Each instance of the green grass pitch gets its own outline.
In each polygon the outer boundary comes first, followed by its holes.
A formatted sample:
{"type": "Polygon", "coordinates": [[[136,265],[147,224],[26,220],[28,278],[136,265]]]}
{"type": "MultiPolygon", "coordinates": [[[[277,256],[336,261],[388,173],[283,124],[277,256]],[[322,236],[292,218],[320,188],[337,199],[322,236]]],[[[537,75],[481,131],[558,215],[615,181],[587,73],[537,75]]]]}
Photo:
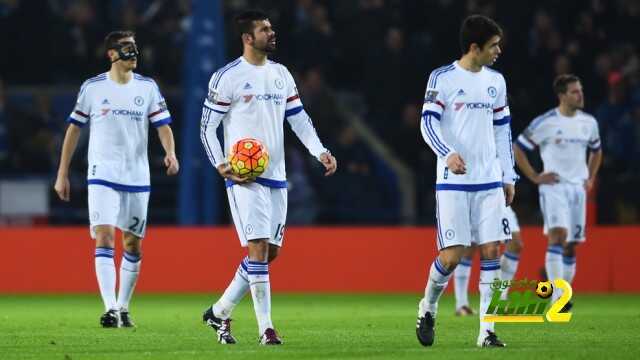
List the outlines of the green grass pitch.
{"type": "MultiPolygon", "coordinates": [[[[88,359],[331,359],[394,359],[457,358],[528,359],[619,358],[640,359],[640,295],[576,295],[572,322],[565,324],[497,324],[498,335],[509,345],[504,349],[479,349],[475,346],[478,324],[477,317],[457,318],[453,315],[453,299],[450,294],[442,298],[436,330],[436,344],[430,348],[420,347],[415,336],[416,307],[419,295],[389,295],[369,294],[347,295],[305,294],[275,294],[273,301],[273,319],[285,343],[282,347],[261,347],[257,345],[257,329],[250,297],[246,297],[234,312],[233,332],[240,343],[231,347],[216,344],[213,331],[200,323],[202,310],[216,297],[202,294],[190,295],[163,294],[135,296],[131,311],[138,328],[132,329],[101,329],[97,323],[103,306],[97,295],[0,295],[0,359],[56,359],[65,360],[88,359]]],[[[477,297],[472,297],[472,304],[477,303],[477,297]]]]}

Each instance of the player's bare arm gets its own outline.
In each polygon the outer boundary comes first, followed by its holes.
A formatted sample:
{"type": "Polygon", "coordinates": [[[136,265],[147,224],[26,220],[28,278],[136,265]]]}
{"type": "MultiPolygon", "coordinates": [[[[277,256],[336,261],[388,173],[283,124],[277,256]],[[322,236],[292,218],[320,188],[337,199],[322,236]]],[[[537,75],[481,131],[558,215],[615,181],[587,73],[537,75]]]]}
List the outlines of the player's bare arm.
{"type": "Polygon", "coordinates": [[[325,176],[330,176],[334,174],[336,172],[337,168],[337,161],[335,157],[329,152],[325,152],[320,155],[319,159],[325,168],[326,169],[325,176]]]}
{"type": "Polygon", "coordinates": [[[71,160],[76,148],[81,131],[81,127],[71,124],[68,127],[64,138],[59,167],[58,170],[57,177],[54,188],[60,199],[64,201],[70,201],[70,183],[68,177],[68,173],[71,160]]]}
{"type": "Polygon", "coordinates": [[[175,153],[175,143],[173,133],[169,125],[164,125],[157,128],[159,138],[164,149],[166,154],[164,159],[164,163],[167,168],[167,175],[174,175],[178,173],[179,169],[179,163],[175,153]]]}
{"type": "Polygon", "coordinates": [[[596,150],[598,151],[592,151],[589,153],[588,164],[589,176],[585,183],[585,190],[590,191],[593,187],[598,171],[602,161],[603,153],[601,149],[596,150]]]}
{"type": "Polygon", "coordinates": [[[514,146],[514,151],[516,163],[518,167],[527,178],[534,183],[539,185],[542,184],[554,184],[558,182],[559,178],[558,174],[551,172],[546,172],[538,173],[533,167],[529,161],[527,156],[525,152],[518,146],[514,146]]]}

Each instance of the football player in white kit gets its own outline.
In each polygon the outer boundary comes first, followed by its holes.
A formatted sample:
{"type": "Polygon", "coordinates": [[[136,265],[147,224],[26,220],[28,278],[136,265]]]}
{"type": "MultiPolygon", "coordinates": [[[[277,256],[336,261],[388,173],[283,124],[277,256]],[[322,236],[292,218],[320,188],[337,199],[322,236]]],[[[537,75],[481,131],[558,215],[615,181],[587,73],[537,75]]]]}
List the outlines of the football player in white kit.
{"type": "MultiPolygon", "coordinates": [[[[582,111],[584,104],[583,90],[579,78],[574,75],[560,75],[554,80],[553,87],[559,99],[559,106],[534,119],[518,138],[515,152],[517,164],[525,176],[539,186],[539,197],[544,223],[545,231],[548,237],[548,247],[545,259],[545,266],[548,279],[552,280],[561,278],[571,283],[576,273],[576,246],[585,241],[586,225],[586,194],[593,186],[602,158],[601,144],[597,120],[592,116],[582,111]],[[539,174],[529,162],[525,151],[532,151],[539,147],[544,169],[539,174]]],[[[572,303],[565,305],[564,311],[570,310],[572,303]]],[[[559,292],[553,292],[553,299],[557,299],[559,292]]]]}
{"type": "Polygon", "coordinates": [[[115,31],[105,37],[105,46],[111,65],[110,70],[84,82],[80,90],[75,108],[68,119],[69,124],[64,139],[55,187],[58,196],[64,201],[70,201],[69,166],[82,128],[89,123],[88,174],[88,205],[91,237],[95,239],[95,267],[98,284],[106,311],[101,317],[100,322],[103,327],[134,327],[129,312],[129,304],[140,270],[142,254],[140,245],[147,226],[147,208],[150,190],[150,175],[147,155],[149,124],[156,129],[166,154],[164,160],[168,175],[175,175],[179,168],[172,131],[170,127],[171,118],[165,102],[154,80],[134,73],[139,55],[132,31],[115,31]],[[114,261],[115,228],[122,230],[124,251],[120,269],[119,290],[116,298],[116,273],[114,261]]]}
{"type": "MultiPolygon", "coordinates": [[[[421,130],[424,139],[438,157],[436,186],[437,246],[439,253],[430,268],[424,298],[419,302],[416,333],[420,344],[430,347],[434,341],[434,329],[438,301],[465,250],[473,239],[477,240],[481,258],[480,285],[480,318],[485,315],[493,293],[489,283],[500,277],[499,243],[511,237],[503,229],[502,222],[505,206],[510,205],[515,195],[515,181],[517,177],[513,168],[513,161],[510,130],[510,116],[505,79],[501,74],[487,67],[495,62],[501,52],[499,44],[502,36],[502,29],[492,20],[482,15],[472,15],[464,20],[460,33],[462,57],[451,64],[434,70],[429,77],[423,108],[421,130]]],[[[476,345],[483,347],[504,347],[504,343],[495,335],[493,323],[481,322],[476,345]]]]}
{"type": "Polygon", "coordinates": [[[218,342],[231,345],[237,341],[231,333],[230,318],[233,309],[247,292],[251,291],[259,332],[259,343],[265,345],[278,345],[282,343],[274,328],[271,318],[271,303],[269,273],[269,263],[276,258],[283,241],[287,206],[287,184],[285,170],[284,137],[283,121],[286,119],[297,136],[312,155],[324,165],[326,177],[336,171],[337,164],[335,159],[320,141],[309,117],[304,110],[292,76],[285,66],[268,60],[267,56],[276,49],[276,36],[267,15],[258,11],[247,11],[235,17],[235,23],[243,43],[243,55],[214,73],[209,82],[208,95],[204,104],[201,126],[201,138],[206,152],[211,162],[225,179],[232,217],[242,246],[248,248],[248,256],[242,260],[231,283],[219,300],[204,312],[202,320],[216,331],[218,342]],[[223,123],[226,154],[234,143],[243,138],[255,138],[265,146],[270,156],[270,163],[263,174],[255,179],[242,178],[234,175],[216,136],[216,128],[223,123]]]}
{"type": "MultiPolygon", "coordinates": [[[[507,235],[511,234],[511,238],[505,243],[504,250],[500,258],[500,276],[501,280],[512,280],[517,270],[521,251],[523,246],[518,219],[513,209],[510,206],[505,209],[505,213],[502,222],[503,232],[507,235]]],[[[472,245],[465,249],[464,253],[459,263],[454,272],[454,292],[456,305],[455,316],[465,316],[474,315],[475,311],[470,307],[468,299],[468,286],[473,257],[477,249],[477,242],[472,238],[472,245]]],[[[502,291],[501,298],[506,301],[508,293],[506,289],[502,291]]]]}

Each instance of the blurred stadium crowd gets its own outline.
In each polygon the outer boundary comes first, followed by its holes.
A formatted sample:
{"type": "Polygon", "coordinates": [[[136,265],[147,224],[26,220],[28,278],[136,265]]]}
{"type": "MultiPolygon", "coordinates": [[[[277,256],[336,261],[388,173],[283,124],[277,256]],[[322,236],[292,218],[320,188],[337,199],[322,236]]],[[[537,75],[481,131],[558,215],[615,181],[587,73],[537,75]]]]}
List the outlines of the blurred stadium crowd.
{"type": "MultiPolygon", "coordinates": [[[[505,75],[510,96],[514,137],[537,115],[556,105],[550,82],[557,74],[573,72],[582,78],[586,97],[586,109],[599,120],[605,158],[597,191],[599,223],[632,223],[640,221],[640,194],[635,187],[640,181],[640,44],[634,30],[640,22],[640,2],[632,0],[549,1],[523,2],[466,0],[357,0],[341,1],[299,0],[278,1],[224,0],[228,60],[240,55],[240,44],[229,23],[234,13],[255,6],[267,10],[278,34],[278,52],[274,59],[284,63],[295,73],[303,102],[323,140],[339,160],[339,171],[333,179],[322,179],[321,172],[292,135],[287,144],[291,223],[398,223],[398,191],[388,166],[350,122],[344,112],[359,116],[392,153],[412,170],[417,194],[417,223],[433,224],[435,157],[421,139],[419,128],[420,113],[425,83],[431,70],[459,58],[458,30],[461,20],[470,13],[481,13],[496,19],[504,27],[503,53],[495,67],[505,75]]],[[[3,50],[0,55],[0,163],[3,177],[34,175],[52,177],[56,170],[65,121],[81,81],[107,69],[102,40],[107,31],[119,28],[135,30],[143,54],[138,72],[158,79],[172,111],[179,149],[181,114],[181,88],[182,54],[189,29],[190,1],[136,0],[93,1],[87,0],[0,0],[0,34],[3,50]]],[[[538,221],[537,189],[525,178],[519,184],[515,208],[525,223],[538,221]]],[[[151,135],[152,174],[162,174],[160,147],[151,135]]],[[[151,204],[175,209],[175,198],[153,193],[151,204]]],[[[80,147],[73,165],[78,179],[84,178],[85,164],[80,160],[86,148],[80,147]]],[[[169,213],[157,222],[175,223],[175,216],[169,213]]],[[[86,209],[83,198],[71,205],[86,209]]],[[[74,222],[60,215],[53,222],[74,222]]]]}

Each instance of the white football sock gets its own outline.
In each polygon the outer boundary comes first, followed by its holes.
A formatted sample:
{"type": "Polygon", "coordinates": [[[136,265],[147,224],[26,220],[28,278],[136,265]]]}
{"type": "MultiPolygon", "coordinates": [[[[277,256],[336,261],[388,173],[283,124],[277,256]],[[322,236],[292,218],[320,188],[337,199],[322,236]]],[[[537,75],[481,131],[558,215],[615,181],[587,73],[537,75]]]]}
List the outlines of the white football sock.
{"type": "Polygon", "coordinates": [[[101,295],[106,311],[117,309],[116,304],[116,296],[115,292],[116,282],[116,275],[115,266],[113,258],[114,252],[114,248],[100,247],[95,248],[95,271],[101,295]]]}
{"type": "Polygon", "coordinates": [[[242,299],[249,290],[249,280],[247,272],[248,264],[248,257],[245,257],[240,264],[231,282],[223,294],[219,299],[212,307],[213,312],[215,316],[224,320],[230,318],[233,310],[235,307],[242,299]]]}
{"type": "Polygon", "coordinates": [[[468,297],[468,288],[470,273],[471,273],[472,259],[470,258],[463,257],[459,263],[454,271],[454,285],[456,305],[456,309],[459,309],[463,306],[469,306],[468,297]]]}
{"type": "Polygon", "coordinates": [[[117,308],[122,311],[128,311],[131,298],[139,275],[141,264],[141,258],[140,254],[129,253],[124,251],[120,269],[120,274],[118,298],[117,308]]]}
{"type": "MultiPolygon", "coordinates": [[[[519,255],[508,251],[505,251],[501,257],[500,262],[500,266],[501,270],[500,275],[501,280],[505,280],[509,281],[513,279],[517,271],[519,260],[519,255]]],[[[502,300],[506,300],[508,296],[508,287],[502,290],[501,297],[502,300]]]]}
{"type": "Polygon", "coordinates": [[[258,322],[259,334],[262,335],[267,328],[273,328],[271,317],[271,298],[269,274],[267,262],[259,262],[249,260],[247,270],[250,288],[257,320],[258,322]]]}
{"type": "Polygon", "coordinates": [[[480,321],[480,326],[478,340],[483,340],[488,335],[487,331],[494,331],[494,322],[486,322],[482,321],[483,317],[484,317],[491,302],[494,290],[493,290],[491,285],[495,279],[500,277],[500,261],[497,259],[492,259],[488,260],[481,260],[479,285],[480,299],[479,315],[480,321]]]}
{"type": "Polygon", "coordinates": [[[436,317],[438,304],[439,299],[446,287],[451,276],[451,272],[446,270],[444,266],[440,263],[439,258],[436,258],[430,268],[428,280],[425,289],[425,297],[420,301],[418,317],[423,317],[429,311],[434,319],[436,317]]]}
{"type": "MultiPolygon", "coordinates": [[[[553,286],[553,281],[558,278],[563,278],[563,270],[562,257],[563,249],[561,245],[550,245],[547,250],[545,260],[545,268],[547,273],[547,277],[553,286]]],[[[553,291],[552,301],[555,301],[560,295],[560,291],[553,291]]]]}
{"type": "Polygon", "coordinates": [[[567,281],[570,285],[572,283],[575,276],[576,270],[576,258],[575,256],[569,257],[571,256],[563,256],[563,279],[567,281]]]}

